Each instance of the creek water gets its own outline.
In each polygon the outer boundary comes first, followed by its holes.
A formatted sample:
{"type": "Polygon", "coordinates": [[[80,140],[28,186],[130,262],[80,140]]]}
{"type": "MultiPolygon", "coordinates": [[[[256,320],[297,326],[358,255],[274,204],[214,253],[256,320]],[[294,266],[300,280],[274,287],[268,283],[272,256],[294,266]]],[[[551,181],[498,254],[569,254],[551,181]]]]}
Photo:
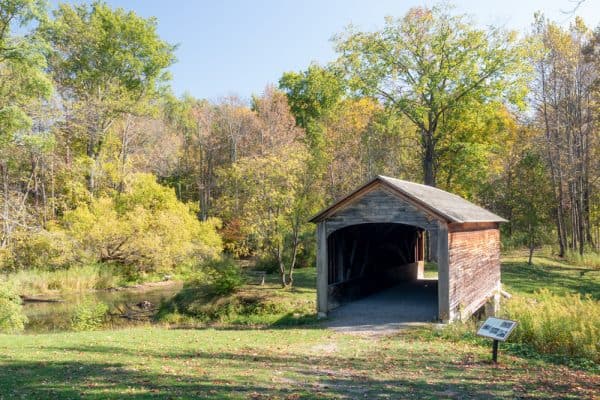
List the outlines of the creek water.
{"type": "Polygon", "coordinates": [[[70,293],[54,296],[47,296],[51,298],[59,297],[63,302],[25,302],[23,307],[28,320],[25,328],[27,332],[41,332],[70,330],[71,320],[74,311],[83,301],[101,302],[107,305],[109,310],[105,323],[105,327],[116,327],[149,322],[150,318],[143,319],[136,321],[121,317],[124,310],[140,310],[137,304],[144,302],[150,302],[153,308],[157,308],[162,301],[169,300],[182,289],[182,282],[171,282],[155,286],[146,286],[116,290],[108,290],[70,293]]]}

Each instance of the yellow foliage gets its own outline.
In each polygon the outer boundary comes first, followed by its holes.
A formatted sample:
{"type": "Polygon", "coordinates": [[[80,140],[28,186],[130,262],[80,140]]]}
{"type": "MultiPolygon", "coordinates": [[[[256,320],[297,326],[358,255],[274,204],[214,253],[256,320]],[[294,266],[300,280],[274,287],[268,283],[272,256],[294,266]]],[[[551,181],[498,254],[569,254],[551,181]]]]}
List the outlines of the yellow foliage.
{"type": "Polygon", "coordinates": [[[529,344],[540,352],[571,357],[587,358],[595,362],[600,362],[600,303],[588,297],[583,297],[578,294],[562,296],[555,295],[547,290],[542,290],[537,294],[536,299],[516,296],[507,303],[505,311],[508,317],[519,322],[510,340],[529,344]]]}
{"type": "Polygon", "coordinates": [[[63,231],[51,225],[49,229],[36,231],[18,231],[13,237],[10,245],[5,251],[5,258],[3,262],[0,257],[0,267],[11,270],[38,269],[46,269],[53,270],[58,269],[76,262],[80,255],[76,251],[73,240],[63,231]]]}
{"type": "Polygon", "coordinates": [[[173,190],[159,185],[151,174],[135,174],[126,192],[114,197],[103,196],[92,200],[90,204],[83,204],[75,209],[66,213],[64,220],[67,231],[90,258],[96,261],[115,263],[134,267],[139,271],[165,271],[181,263],[194,260],[199,261],[217,256],[221,250],[221,241],[216,229],[221,225],[218,220],[200,222],[185,204],[178,201],[173,190]]]}

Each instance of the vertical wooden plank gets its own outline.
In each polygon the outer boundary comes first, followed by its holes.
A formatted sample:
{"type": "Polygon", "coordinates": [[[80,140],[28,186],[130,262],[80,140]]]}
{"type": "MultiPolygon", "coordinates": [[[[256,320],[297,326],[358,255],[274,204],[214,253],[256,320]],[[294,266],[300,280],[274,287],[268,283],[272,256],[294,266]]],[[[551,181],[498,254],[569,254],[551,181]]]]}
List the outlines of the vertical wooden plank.
{"type": "Polygon", "coordinates": [[[417,235],[417,239],[415,243],[415,262],[417,266],[417,279],[424,279],[424,252],[423,254],[424,248],[424,232],[419,231],[415,234],[417,235]]]}
{"type": "Polygon", "coordinates": [[[439,319],[443,322],[450,322],[453,318],[450,311],[450,296],[449,289],[450,285],[449,276],[449,251],[448,228],[447,224],[443,222],[439,222],[437,232],[435,236],[437,241],[437,253],[438,275],[438,305],[439,319]]]}
{"type": "MultiPolygon", "coordinates": [[[[438,236],[438,229],[428,230],[429,235],[428,239],[428,261],[435,262],[439,261],[438,260],[438,249],[439,249],[437,236],[438,236]]],[[[438,221],[439,225],[440,221],[438,221]]]]}
{"type": "Polygon", "coordinates": [[[424,261],[425,257],[425,232],[419,232],[419,244],[418,242],[419,248],[418,261],[424,261]]]}
{"type": "Polygon", "coordinates": [[[317,314],[320,319],[326,317],[328,309],[328,260],[327,237],[326,222],[320,222],[317,226],[317,260],[316,258],[317,265],[317,314]]]}

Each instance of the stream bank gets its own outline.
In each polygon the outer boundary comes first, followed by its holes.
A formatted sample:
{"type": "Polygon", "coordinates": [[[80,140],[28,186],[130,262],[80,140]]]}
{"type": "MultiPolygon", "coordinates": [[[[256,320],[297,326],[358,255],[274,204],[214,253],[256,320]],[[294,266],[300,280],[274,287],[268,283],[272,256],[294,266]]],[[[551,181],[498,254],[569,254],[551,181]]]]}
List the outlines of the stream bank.
{"type": "Polygon", "coordinates": [[[170,299],[182,289],[183,283],[179,281],[166,281],[162,282],[154,282],[127,287],[100,290],[69,292],[58,295],[28,296],[29,300],[23,303],[23,309],[28,319],[25,329],[29,333],[41,332],[64,331],[70,329],[72,316],[75,309],[84,302],[103,303],[108,306],[108,316],[105,322],[106,327],[115,328],[136,324],[145,323],[151,320],[152,313],[162,302],[170,299]],[[61,300],[59,301],[44,301],[46,300],[61,300]],[[141,318],[135,318],[137,314],[141,318]]]}

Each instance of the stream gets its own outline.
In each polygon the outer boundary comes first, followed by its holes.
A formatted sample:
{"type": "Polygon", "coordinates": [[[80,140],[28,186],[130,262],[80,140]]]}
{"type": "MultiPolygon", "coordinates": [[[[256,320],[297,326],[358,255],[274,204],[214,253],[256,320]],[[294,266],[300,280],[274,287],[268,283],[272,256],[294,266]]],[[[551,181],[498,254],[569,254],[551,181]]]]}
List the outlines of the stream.
{"type": "Polygon", "coordinates": [[[152,286],[145,286],[129,288],[124,288],[117,290],[103,290],[88,292],[79,292],[63,294],[55,296],[47,296],[47,298],[61,298],[63,302],[25,302],[23,307],[28,320],[25,328],[26,332],[45,332],[70,330],[72,315],[77,306],[85,301],[101,302],[107,305],[109,309],[108,316],[104,325],[107,328],[115,328],[127,326],[134,324],[147,323],[150,319],[146,318],[139,321],[124,318],[119,315],[125,310],[141,310],[136,305],[143,302],[150,302],[153,308],[158,308],[161,302],[170,299],[182,289],[182,282],[169,282],[169,283],[152,286]]]}

